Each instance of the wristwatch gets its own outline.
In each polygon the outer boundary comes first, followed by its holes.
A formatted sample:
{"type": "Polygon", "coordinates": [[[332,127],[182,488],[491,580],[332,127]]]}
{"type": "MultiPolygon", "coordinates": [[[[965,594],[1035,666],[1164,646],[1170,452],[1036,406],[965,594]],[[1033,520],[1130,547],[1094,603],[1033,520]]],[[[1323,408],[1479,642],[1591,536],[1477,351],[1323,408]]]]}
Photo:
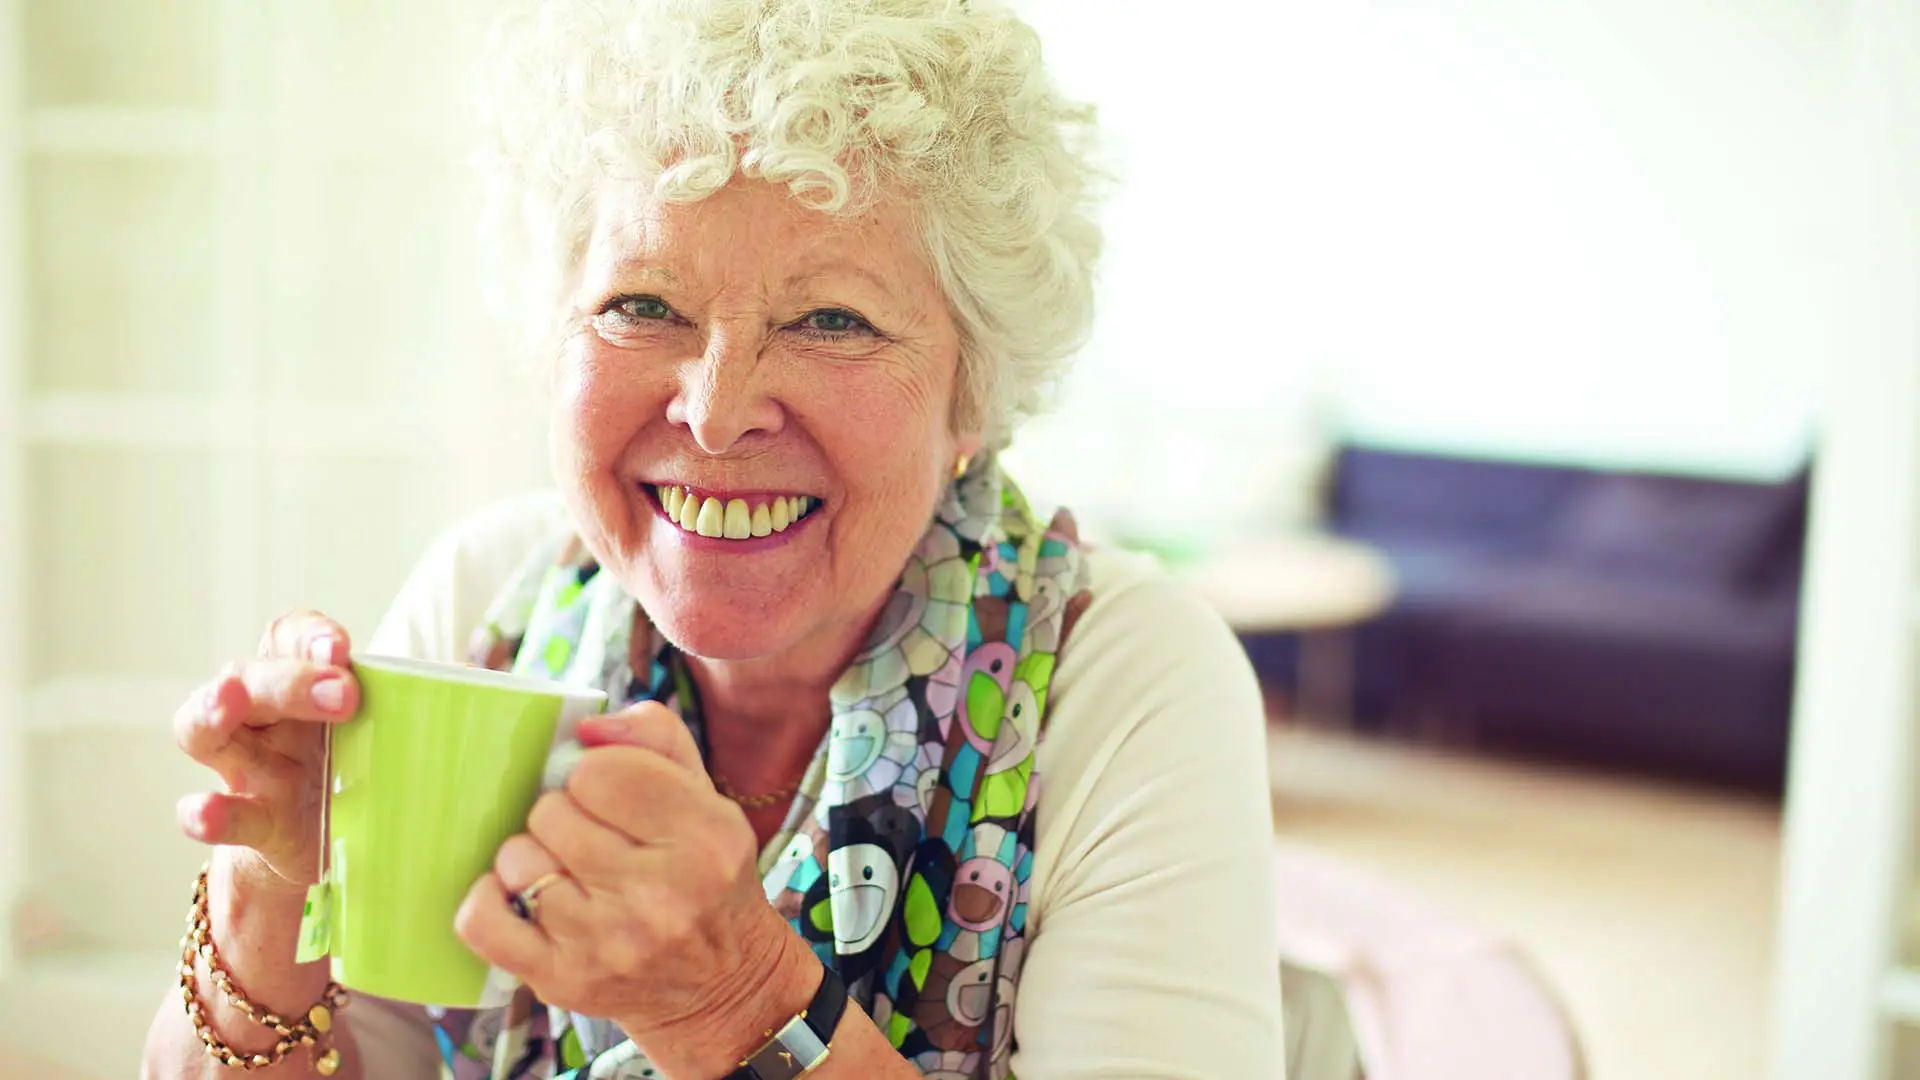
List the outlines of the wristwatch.
{"type": "Polygon", "coordinates": [[[809,1006],[782,1026],[767,1033],[768,1040],[759,1050],[741,1062],[739,1067],[724,1080],[793,1080],[810,1072],[826,1061],[830,1052],[830,1041],[846,1007],[847,993],[843,983],[832,969],[823,965],[823,978],[809,1006]]]}

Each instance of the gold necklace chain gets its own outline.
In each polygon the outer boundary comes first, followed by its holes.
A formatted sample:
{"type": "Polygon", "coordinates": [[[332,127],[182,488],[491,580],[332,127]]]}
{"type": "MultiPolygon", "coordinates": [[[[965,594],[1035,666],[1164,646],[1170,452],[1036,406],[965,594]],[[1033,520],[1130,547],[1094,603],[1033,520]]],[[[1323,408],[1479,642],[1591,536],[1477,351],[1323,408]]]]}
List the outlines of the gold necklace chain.
{"type": "Polygon", "coordinates": [[[721,775],[714,773],[711,777],[718,792],[731,801],[745,809],[752,810],[764,809],[776,805],[793,797],[797,792],[801,781],[797,780],[783,787],[770,792],[755,794],[747,794],[739,792],[721,775]]]}

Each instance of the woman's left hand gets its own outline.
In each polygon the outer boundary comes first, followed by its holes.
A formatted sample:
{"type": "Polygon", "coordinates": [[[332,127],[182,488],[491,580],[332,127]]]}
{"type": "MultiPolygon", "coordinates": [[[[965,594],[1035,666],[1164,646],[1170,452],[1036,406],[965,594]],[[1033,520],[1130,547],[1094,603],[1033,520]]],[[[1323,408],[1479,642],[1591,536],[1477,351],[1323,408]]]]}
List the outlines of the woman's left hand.
{"type": "Polygon", "coordinates": [[[515,975],[550,1005],[615,1020],[659,1066],[730,1072],[732,1062],[758,1048],[762,1031],[783,1023],[807,1004],[821,974],[809,948],[766,901],[756,869],[755,835],[742,810],[715,792],[683,721],[659,703],[646,703],[581,724],[579,739],[587,748],[563,788],[541,795],[525,831],[502,844],[493,871],[476,883],[456,917],[457,933],[484,960],[515,975]],[[509,898],[550,874],[559,874],[538,892],[530,922],[514,914],[509,898]]]}

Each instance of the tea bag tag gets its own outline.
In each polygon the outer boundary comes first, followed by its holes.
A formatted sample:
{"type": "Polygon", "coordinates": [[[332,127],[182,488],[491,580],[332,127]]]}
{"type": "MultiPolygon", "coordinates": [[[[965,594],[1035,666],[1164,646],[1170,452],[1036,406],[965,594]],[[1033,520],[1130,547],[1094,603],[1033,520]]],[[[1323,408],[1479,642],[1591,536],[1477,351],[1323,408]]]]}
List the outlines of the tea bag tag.
{"type": "Polygon", "coordinates": [[[328,955],[330,944],[331,902],[331,882],[324,878],[308,889],[299,930],[296,957],[296,963],[310,963],[328,955]]]}
{"type": "Polygon", "coordinates": [[[320,838],[316,881],[307,891],[297,938],[296,963],[309,963],[320,959],[329,953],[331,930],[331,877],[327,854],[330,837],[331,796],[334,783],[332,768],[333,726],[326,725],[323,741],[322,802],[320,813],[320,838]]]}

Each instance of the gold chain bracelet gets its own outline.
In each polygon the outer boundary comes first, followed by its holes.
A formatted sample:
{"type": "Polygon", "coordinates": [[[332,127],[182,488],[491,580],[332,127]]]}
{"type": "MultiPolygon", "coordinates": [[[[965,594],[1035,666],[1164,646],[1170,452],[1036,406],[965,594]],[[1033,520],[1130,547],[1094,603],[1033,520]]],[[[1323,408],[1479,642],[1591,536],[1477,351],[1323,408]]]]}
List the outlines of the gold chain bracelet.
{"type": "Polygon", "coordinates": [[[248,1070],[272,1067],[300,1047],[311,1047],[313,1068],[322,1076],[332,1076],[342,1063],[338,1049],[327,1047],[324,1040],[333,1027],[333,1013],[346,1005],[349,995],[338,983],[330,982],[319,999],[301,1019],[290,1023],[273,1012],[261,1009],[244,996],[220,962],[212,937],[208,903],[208,868],[203,868],[195,882],[193,902],[187,921],[188,930],[181,940],[180,990],[186,1014],[209,1055],[227,1067],[248,1070]],[[196,990],[196,957],[205,960],[211,980],[228,1002],[256,1024],[273,1030],[279,1039],[271,1051],[249,1055],[237,1052],[220,1039],[208,1021],[196,990]]]}

